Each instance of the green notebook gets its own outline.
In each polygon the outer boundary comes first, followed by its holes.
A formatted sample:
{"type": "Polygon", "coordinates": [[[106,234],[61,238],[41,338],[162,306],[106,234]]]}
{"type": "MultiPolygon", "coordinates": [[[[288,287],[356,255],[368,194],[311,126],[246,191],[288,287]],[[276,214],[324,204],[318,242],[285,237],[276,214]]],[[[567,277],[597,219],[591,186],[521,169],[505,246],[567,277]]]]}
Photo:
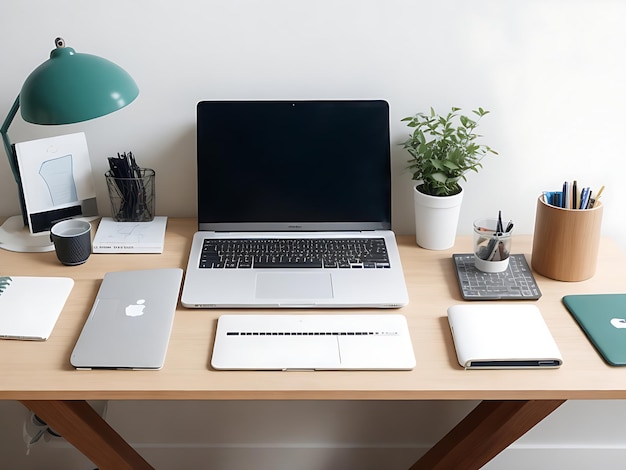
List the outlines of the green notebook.
{"type": "Polygon", "coordinates": [[[597,350],[608,364],[615,366],[626,366],[626,294],[591,294],[589,295],[567,295],[563,297],[563,302],[571,314],[578,323],[597,350]]]}

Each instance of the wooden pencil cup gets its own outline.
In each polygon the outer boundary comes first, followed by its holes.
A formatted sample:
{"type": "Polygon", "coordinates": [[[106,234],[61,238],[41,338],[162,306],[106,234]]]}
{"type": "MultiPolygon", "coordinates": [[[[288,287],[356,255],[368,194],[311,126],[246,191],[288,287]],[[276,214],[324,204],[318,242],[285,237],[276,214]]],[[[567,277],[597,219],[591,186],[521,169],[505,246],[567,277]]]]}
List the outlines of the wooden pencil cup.
{"type": "Polygon", "coordinates": [[[536,216],[531,259],[532,268],[541,275],[560,281],[581,281],[591,278],[595,273],[597,262],[602,220],[603,206],[601,202],[597,201],[593,208],[581,210],[565,209],[553,206],[544,201],[544,196],[539,196],[537,203],[536,216]]]}

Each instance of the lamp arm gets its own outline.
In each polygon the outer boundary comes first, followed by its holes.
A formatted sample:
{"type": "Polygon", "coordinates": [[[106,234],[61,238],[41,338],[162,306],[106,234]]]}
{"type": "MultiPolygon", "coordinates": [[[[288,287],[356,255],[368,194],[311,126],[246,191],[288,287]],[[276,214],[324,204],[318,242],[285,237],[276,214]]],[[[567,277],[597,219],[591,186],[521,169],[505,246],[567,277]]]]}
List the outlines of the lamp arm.
{"type": "Polygon", "coordinates": [[[13,174],[16,182],[21,186],[21,181],[18,170],[16,164],[13,152],[11,143],[8,136],[8,129],[10,125],[15,117],[19,108],[19,95],[18,95],[5,120],[0,130],[6,153],[13,174]]]}
{"type": "Polygon", "coordinates": [[[28,224],[26,206],[23,188],[22,186],[21,179],[16,159],[8,134],[8,129],[16,115],[20,105],[20,96],[18,95],[7,116],[0,130],[6,153],[14,178],[18,187],[18,194],[22,216],[23,222],[26,227],[28,224]]]}

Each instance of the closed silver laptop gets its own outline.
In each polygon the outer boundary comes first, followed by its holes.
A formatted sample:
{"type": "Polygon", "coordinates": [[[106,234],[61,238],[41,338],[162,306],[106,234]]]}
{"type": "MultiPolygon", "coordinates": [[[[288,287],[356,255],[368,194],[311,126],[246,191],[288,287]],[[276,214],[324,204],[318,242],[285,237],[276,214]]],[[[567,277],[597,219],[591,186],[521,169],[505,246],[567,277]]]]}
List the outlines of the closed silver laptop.
{"type": "Polygon", "coordinates": [[[161,369],[164,363],[178,299],[183,273],[179,268],[156,269],[112,272],[105,274],[93,306],[71,355],[70,364],[79,369],[161,369]]]}
{"type": "Polygon", "coordinates": [[[181,299],[183,306],[195,308],[261,307],[360,307],[399,308],[409,302],[395,236],[391,229],[391,172],[388,103],[382,100],[339,100],[335,101],[202,101],[197,106],[198,231],[193,238],[181,299]]]}

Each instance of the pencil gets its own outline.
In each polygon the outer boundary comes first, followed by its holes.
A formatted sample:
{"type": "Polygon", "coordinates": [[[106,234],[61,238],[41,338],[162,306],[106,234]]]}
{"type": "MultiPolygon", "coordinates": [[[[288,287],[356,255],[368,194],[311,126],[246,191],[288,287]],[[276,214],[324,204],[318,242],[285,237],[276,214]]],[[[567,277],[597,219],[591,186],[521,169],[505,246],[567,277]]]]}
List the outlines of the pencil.
{"type": "Polygon", "coordinates": [[[599,190],[595,198],[596,200],[597,201],[600,197],[604,189],[604,184],[599,190]]]}

